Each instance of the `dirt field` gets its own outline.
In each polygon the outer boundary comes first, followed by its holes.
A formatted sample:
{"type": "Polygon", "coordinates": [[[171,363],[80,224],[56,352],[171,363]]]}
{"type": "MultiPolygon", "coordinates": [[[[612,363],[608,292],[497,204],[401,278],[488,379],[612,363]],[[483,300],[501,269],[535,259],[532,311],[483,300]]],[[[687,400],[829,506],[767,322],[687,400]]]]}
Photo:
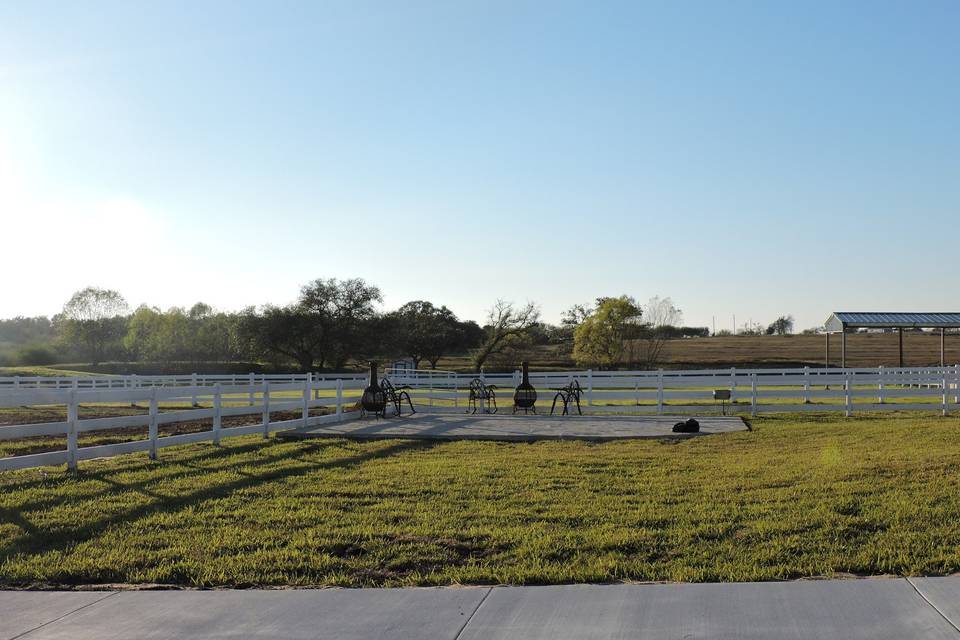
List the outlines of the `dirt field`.
{"type": "MultiPolygon", "coordinates": [[[[664,350],[664,363],[668,366],[735,366],[753,364],[772,365],[822,366],[824,362],[825,338],[821,335],[797,335],[793,336],[765,336],[704,338],[669,341],[664,350]]],[[[847,366],[896,366],[898,362],[898,342],[897,333],[847,335],[847,366]]],[[[909,332],[904,334],[904,366],[926,366],[939,364],[940,335],[909,332]]],[[[947,364],[960,362],[960,335],[948,334],[946,338],[946,360],[947,364]]],[[[841,343],[839,334],[830,338],[831,365],[840,366],[841,343]]]]}
{"type": "MultiPolygon", "coordinates": [[[[823,335],[794,335],[790,336],[737,336],[667,340],[663,351],[662,364],[663,368],[701,368],[743,366],[779,367],[798,366],[824,366],[825,339],[823,335]]],[[[898,339],[896,333],[862,333],[847,335],[847,365],[855,367],[878,366],[896,366],[898,362],[898,339]]],[[[904,334],[904,366],[926,366],[939,364],[940,334],[908,332],[904,334]]],[[[571,357],[569,346],[552,345],[537,348],[530,359],[532,368],[540,370],[568,369],[576,366],[571,357]]],[[[946,339],[946,363],[960,363],[960,334],[947,334],[946,339]]],[[[467,357],[443,359],[440,364],[439,369],[469,370],[470,365],[467,357]]],[[[831,366],[840,366],[841,344],[840,335],[832,335],[830,341],[831,366]]]]}

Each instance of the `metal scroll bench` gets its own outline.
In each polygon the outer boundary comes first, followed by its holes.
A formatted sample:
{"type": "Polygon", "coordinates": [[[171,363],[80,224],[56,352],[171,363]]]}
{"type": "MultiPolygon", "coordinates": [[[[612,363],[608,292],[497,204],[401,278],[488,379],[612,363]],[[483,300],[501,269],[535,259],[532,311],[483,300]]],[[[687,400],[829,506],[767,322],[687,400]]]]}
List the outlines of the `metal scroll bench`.
{"type": "Polygon", "coordinates": [[[416,413],[408,390],[412,387],[404,386],[395,387],[387,378],[383,378],[380,383],[380,387],[386,397],[386,401],[392,403],[394,406],[398,417],[402,415],[402,405],[404,398],[410,409],[411,413],[416,413]]]}
{"type": "Polygon", "coordinates": [[[479,378],[475,378],[470,382],[469,391],[469,395],[468,412],[476,414],[479,407],[482,413],[496,413],[498,409],[496,402],[495,385],[486,385],[479,378]]]}
{"type": "Polygon", "coordinates": [[[567,415],[570,413],[569,408],[571,403],[575,403],[579,415],[582,415],[580,400],[582,394],[582,390],[577,380],[572,380],[569,384],[562,388],[558,389],[553,401],[550,414],[553,415],[558,399],[562,402],[563,406],[562,415],[567,415]]]}

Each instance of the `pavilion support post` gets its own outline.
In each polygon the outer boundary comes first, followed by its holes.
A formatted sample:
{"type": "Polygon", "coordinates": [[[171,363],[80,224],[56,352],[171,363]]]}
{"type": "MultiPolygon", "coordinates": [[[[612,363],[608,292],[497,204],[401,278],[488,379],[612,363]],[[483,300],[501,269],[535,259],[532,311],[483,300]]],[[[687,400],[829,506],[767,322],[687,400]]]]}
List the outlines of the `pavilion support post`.
{"type": "Polygon", "coordinates": [[[841,333],[841,368],[846,368],[846,332],[845,327],[841,333]]]}
{"type": "Polygon", "coordinates": [[[942,369],[945,365],[945,329],[941,327],[940,332],[940,366],[942,369]]]}
{"type": "Polygon", "coordinates": [[[901,326],[898,330],[898,348],[899,354],[898,361],[898,365],[901,369],[904,365],[903,334],[903,329],[901,326]]]}

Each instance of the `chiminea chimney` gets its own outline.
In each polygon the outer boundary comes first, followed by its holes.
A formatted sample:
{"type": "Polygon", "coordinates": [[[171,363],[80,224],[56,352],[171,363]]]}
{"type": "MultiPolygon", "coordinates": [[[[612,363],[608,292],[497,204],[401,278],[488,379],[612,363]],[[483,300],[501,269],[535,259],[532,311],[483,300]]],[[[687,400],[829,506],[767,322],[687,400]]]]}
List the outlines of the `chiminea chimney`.
{"type": "Polygon", "coordinates": [[[364,390],[361,399],[361,406],[365,412],[371,412],[380,417],[385,417],[384,412],[386,404],[386,394],[380,386],[378,382],[377,369],[377,365],[375,361],[370,361],[370,373],[369,384],[364,390]]]}
{"type": "Polygon", "coordinates": [[[529,380],[529,363],[526,361],[521,362],[522,374],[522,381],[517,387],[514,394],[514,413],[521,408],[525,413],[532,410],[535,414],[535,403],[537,399],[537,392],[529,380]]]}

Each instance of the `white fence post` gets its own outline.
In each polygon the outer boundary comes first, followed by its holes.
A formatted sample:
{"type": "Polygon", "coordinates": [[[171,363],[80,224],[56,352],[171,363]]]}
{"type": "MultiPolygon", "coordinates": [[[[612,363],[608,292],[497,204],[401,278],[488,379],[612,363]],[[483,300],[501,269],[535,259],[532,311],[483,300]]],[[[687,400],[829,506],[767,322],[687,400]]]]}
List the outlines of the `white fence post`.
{"type": "Polygon", "coordinates": [[[884,387],[885,389],[884,380],[884,372],[883,367],[881,364],[878,368],[878,404],[884,404],[884,387]]]}
{"type": "Polygon", "coordinates": [[[755,417],[758,411],[757,402],[757,374],[753,373],[751,376],[751,416],[755,417]]]}
{"type": "Polygon", "coordinates": [[[947,401],[948,403],[948,380],[945,373],[942,378],[942,416],[947,416],[948,412],[947,401]]]}
{"type": "Polygon", "coordinates": [[[588,406],[593,406],[593,373],[592,369],[588,369],[587,372],[587,402],[588,406]]]}
{"type": "Polygon", "coordinates": [[[220,434],[222,418],[222,402],[221,385],[218,381],[214,386],[214,399],[213,434],[213,443],[216,447],[220,445],[220,434]]]}
{"type": "Polygon", "coordinates": [[[304,385],[302,399],[302,424],[304,428],[308,425],[310,396],[311,386],[310,373],[307,373],[304,385]]]}
{"type": "Polygon", "coordinates": [[[265,380],[263,386],[263,406],[262,411],[263,435],[265,439],[269,438],[270,410],[270,382],[265,380]]]}
{"type": "Polygon", "coordinates": [[[250,390],[248,396],[248,406],[253,406],[255,403],[255,393],[254,388],[255,380],[254,373],[250,372],[248,375],[248,385],[250,386],[250,390]]]}
{"type": "Polygon", "coordinates": [[[730,405],[734,404],[736,401],[736,392],[737,386],[736,371],[736,367],[731,367],[730,372],[730,405]]]}
{"type": "Polygon", "coordinates": [[[663,369],[659,369],[657,377],[658,382],[657,397],[657,411],[658,415],[662,415],[663,411],[664,396],[664,392],[663,369]]]}
{"type": "Polygon", "coordinates": [[[74,471],[77,470],[78,460],[78,437],[77,430],[79,417],[78,394],[76,389],[71,389],[69,393],[67,411],[67,445],[68,457],[67,464],[68,470],[74,471]]]}
{"type": "Polygon", "coordinates": [[[954,398],[954,404],[960,404],[960,364],[954,365],[955,375],[955,388],[956,390],[954,398]]]}
{"type": "Polygon", "coordinates": [[[191,373],[191,380],[190,384],[194,389],[192,397],[192,407],[198,407],[199,405],[196,389],[197,385],[198,387],[197,375],[196,373],[191,373]]]}
{"type": "Polygon", "coordinates": [[[149,412],[149,423],[148,434],[150,442],[150,451],[149,455],[151,459],[156,460],[158,447],[158,391],[157,387],[152,387],[151,394],[149,412]]]}
{"type": "MultiPolygon", "coordinates": [[[[486,406],[485,402],[482,397],[481,397],[478,403],[479,405],[479,413],[483,415],[486,411],[486,406]]],[[[482,368],[481,369],[479,376],[482,385],[485,385],[485,381],[484,372],[482,368]]],[[[469,411],[469,401],[468,403],[468,413],[469,411]]],[[[514,377],[515,379],[515,372],[514,377]]]]}
{"type": "Polygon", "coordinates": [[[14,390],[19,390],[20,386],[20,375],[15,375],[13,381],[14,390]]]}
{"type": "Polygon", "coordinates": [[[852,409],[851,384],[849,370],[844,370],[844,379],[845,401],[845,417],[850,417],[852,409]]]}
{"type": "Polygon", "coordinates": [[[338,421],[342,421],[343,417],[343,380],[338,378],[336,389],[336,415],[338,421]]]}
{"type": "Polygon", "coordinates": [[[458,407],[458,389],[457,374],[453,373],[452,378],[450,373],[448,373],[448,385],[452,387],[453,391],[453,404],[455,409],[459,408],[458,407]]]}
{"type": "Polygon", "coordinates": [[[807,404],[811,403],[810,396],[810,370],[809,366],[804,366],[804,403],[807,404]]]}

